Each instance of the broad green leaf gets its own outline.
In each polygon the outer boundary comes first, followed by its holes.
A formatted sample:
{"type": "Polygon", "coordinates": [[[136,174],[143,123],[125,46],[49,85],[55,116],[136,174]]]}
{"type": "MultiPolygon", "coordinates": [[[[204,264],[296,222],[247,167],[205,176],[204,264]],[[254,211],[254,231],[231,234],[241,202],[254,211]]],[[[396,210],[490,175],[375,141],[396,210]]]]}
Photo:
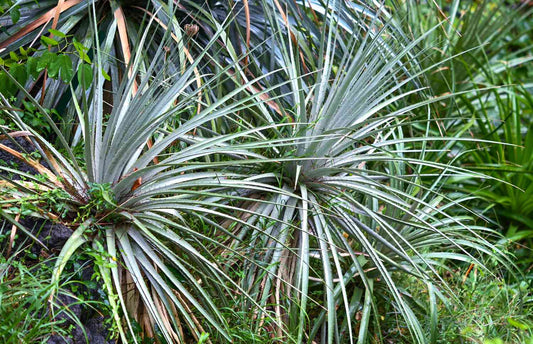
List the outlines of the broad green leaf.
{"type": "Polygon", "coordinates": [[[64,38],[67,36],[64,33],[55,29],[51,29],[51,27],[48,31],[52,34],[58,37],[64,38]]]}
{"type": "Polygon", "coordinates": [[[81,64],[78,69],[77,74],[77,78],[80,85],[86,90],[90,88],[93,78],[93,71],[90,65],[86,64],[81,64]]]}
{"type": "Polygon", "coordinates": [[[86,47],[81,43],[75,39],[73,39],[73,44],[80,57],[81,57],[83,61],[89,64],[91,64],[91,61],[88,55],[87,54],[88,48],[86,47]]]}
{"type": "Polygon", "coordinates": [[[102,68],[101,70],[102,74],[105,79],[105,80],[110,81],[111,79],[107,72],[102,68]]]}
{"type": "Polygon", "coordinates": [[[72,66],[72,62],[69,56],[62,54],[53,59],[48,69],[50,77],[54,78],[59,76],[64,82],[68,83],[73,78],[74,72],[72,66]]]}
{"type": "Polygon", "coordinates": [[[19,6],[15,6],[11,9],[10,14],[10,16],[14,24],[16,24],[20,19],[21,14],[20,13],[19,6]]]}
{"type": "Polygon", "coordinates": [[[59,56],[55,55],[54,54],[54,58],[49,61],[51,62],[47,65],[47,69],[48,77],[49,77],[53,79],[57,79],[59,78],[60,68],[60,63],[59,56]]]}
{"type": "Polygon", "coordinates": [[[38,59],[37,62],[36,72],[40,72],[47,68],[57,57],[58,56],[54,53],[49,51],[45,51],[38,59]]]}
{"type": "Polygon", "coordinates": [[[16,86],[6,74],[5,72],[1,71],[0,72],[0,90],[1,90],[7,94],[5,95],[14,95],[16,92],[16,86]]]}
{"type": "Polygon", "coordinates": [[[44,45],[55,46],[59,44],[59,42],[47,36],[43,36],[42,35],[41,40],[44,45]]]}
{"type": "Polygon", "coordinates": [[[20,84],[24,85],[26,82],[28,77],[26,69],[26,66],[23,64],[15,64],[10,67],[10,73],[20,84]]]}
{"type": "Polygon", "coordinates": [[[39,59],[34,57],[29,57],[26,63],[26,67],[28,75],[30,76],[35,80],[39,77],[40,73],[40,71],[38,71],[38,63],[39,59]]]}
{"type": "Polygon", "coordinates": [[[65,82],[67,83],[71,81],[74,75],[74,71],[72,66],[72,62],[69,56],[67,55],[61,55],[60,58],[60,67],[61,79],[65,82]]]}

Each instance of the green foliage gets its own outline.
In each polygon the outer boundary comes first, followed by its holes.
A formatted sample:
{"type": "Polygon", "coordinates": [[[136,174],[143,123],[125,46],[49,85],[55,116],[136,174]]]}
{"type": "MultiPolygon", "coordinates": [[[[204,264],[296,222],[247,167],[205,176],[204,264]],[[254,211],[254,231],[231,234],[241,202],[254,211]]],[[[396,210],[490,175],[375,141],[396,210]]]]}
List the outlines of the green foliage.
{"type": "Polygon", "coordinates": [[[472,152],[469,156],[470,161],[465,161],[465,166],[482,172],[493,177],[497,180],[493,182],[479,180],[466,183],[467,190],[485,200],[488,204],[479,206],[484,207],[483,212],[497,221],[507,239],[519,243],[523,243],[527,245],[516,250],[521,265],[528,267],[531,263],[531,252],[533,233],[533,136],[532,129],[533,125],[531,121],[533,114],[533,98],[531,94],[525,87],[515,84],[519,82],[518,75],[511,70],[503,69],[499,75],[495,73],[487,76],[489,82],[493,84],[505,83],[512,86],[495,89],[473,101],[465,101],[465,113],[470,113],[475,124],[470,130],[477,136],[497,144],[471,146],[472,152]]]}
{"type": "Polygon", "coordinates": [[[53,333],[67,339],[68,331],[60,325],[69,317],[73,317],[68,310],[55,303],[51,303],[49,298],[53,288],[48,282],[49,262],[42,262],[30,268],[15,260],[6,260],[0,257],[0,318],[0,340],[6,344],[31,343],[44,343],[53,333]],[[43,305],[50,305],[56,307],[55,314],[62,313],[67,314],[67,318],[60,320],[55,320],[43,305]]]}
{"type": "Polygon", "coordinates": [[[84,221],[91,216],[101,216],[112,210],[116,210],[117,205],[113,191],[110,183],[99,184],[97,183],[88,183],[88,188],[87,193],[90,198],[86,205],[81,206],[80,209],[86,213],[82,214],[79,214],[80,221],[84,221]]]}
{"type": "Polygon", "coordinates": [[[499,340],[503,343],[527,343],[533,335],[532,327],[533,323],[533,302],[529,282],[523,281],[516,284],[502,279],[493,277],[485,271],[475,268],[464,281],[465,270],[461,270],[461,273],[454,274],[452,284],[465,308],[461,309],[452,308],[443,315],[443,343],[455,341],[459,338],[465,338],[468,342],[481,343],[499,340]]]}
{"type": "Polygon", "coordinates": [[[478,124],[477,129],[483,137],[497,142],[501,141],[502,145],[494,145],[479,151],[474,156],[477,168],[488,170],[501,181],[487,188],[480,184],[479,193],[482,197],[495,204],[498,215],[507,219],[507,227],[513,223],[521,228],[512,229],[508,227],[506,236],[511,239],[518,240],[525,238],[533,229],[533,140],[532,125],[529,119],[533,114],[533,97],[525,89],[517,87],[509,89],[502,94],[492,93],[494,97],[482,104],[482,111],[477,111],[478,116],[478,124]],[[522,233],[515,231],[520,229],[522,233]]]}
{"type": "MultiPolygon", "coordinates": [[[[503,7],[493,14],[492,2],[436,1],[425,7],[413,1],[394,2],[391,8],[342,1],[297,3],[282,0],[202,6],[200,1],[182,1],[179,5],[156,1],[144,8],[132,3],[71,2],[47,37],[40,34],[31,15],[8,25],[0,45],[13,40],[3,55],[2,115],[10,125],[5,136],[24,131],[33,141],[49,169],[39,164],[46,178],[24,174],[21,183],[12,179],[20,166],[0,165],[0,171],[7,175],[0,185],[0,214],[12,224],[19,214],[58,220],[72,228],[72,235],[61,249],[52,271],[50,296],[55,294],[68,268],[81,255],[90,259],[107,300],[109,317],[123,342],[212,343],[357,343],[380,342],[431,343],[470,340],[475,342],[530,340],[531,322],[523,311],[530,308],[529,282],[491,279],[489,270],[500,270],[507,277],[516,271],[502,247],[489,210],[469,194],[494,202],[496,218],[503,226],[508,221],[507,239],[520,240],[527,237],[530,205],[530,129],[531,95],[526,87],[491,88],[513,82],[501,77],[500,49],[512,44],[498,44],[520,26],[511,25],[515,13],[526,19],[528,10],[503,7]],[[42,88],[23,87],[33,80],[42,88]],[[54,80],[40,86],[45,74],[54,80]],[[26,48],[35,39],[37,49],[26,48]]],[[[508,69],[530,60],[523,50],[509,56],[508,69]]],[[[52,10],[55,3],[40,9],[25,3],[27,13],[52,10]]]]}
{"type": "Polygon", "coordinates": [[[20,6],[15,2],[11,0],[4,0],[0,1],[0,14],[4,15],[7,12],[9,15],[12,22],[16,24],[20,19],[20,6]]]}
{"type": "MultiPolygon", "coordinates": [[[[45,115],[40,112],[35,106],[34,104],[28,101],[23,101],[23,111],[20,112],[20,116],[30,125],[34,127],[40,128],[40,131],[43,135],[47,136],[51,135],[51,128],[45,118],[45,115]]],[[[58,113],[54,109],[50,110],[46,110],[49,115],[58,116],[58,113]]]]}
{"type": "Polygon", "coordinates": [[[92,74],[91,61],[87,54],[88,48],[81,43],[74,39],[57,30],[49,29],[50,34],[57,36],[61,40],[57,40],[45,35],[40,37],[43,45],[41,49],[19,47],[18,51],[9,51],[9,58],[0,59],[0,65],[4,67],[0,72],[0,86],[6,96],[16,95],[18,88],[15,82],[5,74],[8,73],[20,84],[25,86],[27,82],[37,82],[44,71],[49,78],[67,83],[71,81],[76,71],[73,66],[72,57],[76,58],[81,58],[83,62],[78,67],[78,76],[80,84],[86,86],[92,81],[92,74]],[[57,47],[57,51],[52,51],[44,47],[57,47]],[[75,51],[71,51],[71,46],[75,46],[75,51]]]}
{"type": "Polygon", "coordinates": [[[87,64],[82,64],[79,68],[77,72],[77,79],[79,83],[83,88],[87,90],[92,85],[93,77],[93,72],[91,66],[87,64]]]}

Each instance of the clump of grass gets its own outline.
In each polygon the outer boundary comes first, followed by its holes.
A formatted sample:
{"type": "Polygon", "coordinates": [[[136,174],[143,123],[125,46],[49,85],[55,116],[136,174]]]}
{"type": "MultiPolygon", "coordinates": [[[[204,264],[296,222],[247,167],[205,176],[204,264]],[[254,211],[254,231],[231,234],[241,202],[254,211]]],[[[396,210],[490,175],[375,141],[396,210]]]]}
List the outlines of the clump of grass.
{"type": "MultiPolygon", "coordinates": [[[[438,303],[439,310],[437,343],[465,343],[498,344],[533,343],[533,295],[531,291],[531,280],[523,278],[511,278],[492,273],[498,268],[487,266],[483,268],[465,263],[446,273],[445,280],[458,299],[453,305],[443,302],[438,303]]],[[[423,295],[427,294],[427,287],[419,284],[417,293],[413,291],[411,295],[422,308],[430,306],[420,303],[423,295]]],[[[401,335],[401,323],[394,326],[383,326],[387,328],[397,328],[397,335],[401,335]]],[[[405,282],[410,285],[412,291],[415,284],[411,279],[405,282]]],[[[427,319],[428,323],[432,319],[427,319]]]]}
{"type": "Polygon", "coordinates": [[[450,340],[462,340],[466,342],[481,343],[498,339],[505,343],[524,343],[532,340],[533,330],[533,298],[527,281],[520,281],[512,284],[500,277],[492,276],[484,270],[473,268],[466,279],[463,269],[450,277],[450,282],[457,291],[463,305],[462,309],[455,307],[453,311],[443,316],[443,323],[446,328],[445,335],[450,340]]]}
{"type": "MultiPolygon", "coordinates": [[[[67,317],[54,317],[46,311],[53,286],[49,282],[49,278],[45,278],[49,264],[42,262],[30,268],[15,260],[9,260],[0,256],[0,342],[5,344],[32,343],[46,342],[48,338],[54,335],[66,338],[68,334],[68,328],[61,326],[67,317]]],[[[61,309],[60,304],[54,314],[64,312],[69,317],[73,316],[65,309],[61,309]]]]}

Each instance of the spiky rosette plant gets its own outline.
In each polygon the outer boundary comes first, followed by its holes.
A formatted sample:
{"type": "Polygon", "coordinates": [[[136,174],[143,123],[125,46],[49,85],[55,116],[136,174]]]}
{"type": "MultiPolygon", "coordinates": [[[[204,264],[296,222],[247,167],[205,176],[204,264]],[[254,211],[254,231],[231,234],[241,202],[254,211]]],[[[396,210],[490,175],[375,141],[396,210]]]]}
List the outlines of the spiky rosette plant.
{"type": "MultiPolygon", "coordinates": [[[[109,115],[105,113],[105,82],[99,68],[110,61],[94,35],[96,65],[91,97],[71,98],[78,119],[83,150],[82,163],[48,115],[47,119],[59,137],[60,149],[49,143],[25,123],[4,97],[5,113],[20,129],[3,135],[25,135],[33,139],[48,164],[48,168],[11,149],[1,148],[27,162],[48,178],[24,175],[31,182],[2,182],[2,216],[13,221],[13,204],[30,197],[44,200],[47,189],[64,189],[64,203],[68,205],[65,221],[51,211],[35,215],[63,221],[74,230],[58,259],[52,281],[56,283],[73,253],[91,244],[105,257],[99,265],[117,324],[129,325],[131,316],[143,325],[148,336],[161,331],[164,341],[183,343],[207,330],[215,335],[214,342],[231,342],[230,328],[238,319],[224,317],[224,310],[239,311],[252,326],[246,329],[252,336],[264,334],[273,340],[301,343],[368,342],[371,333],[382,340],[381,321],[384,305],[398,315],[398,326],[407,328],[406,341],[421,343],[437,341],[438,300],[450,294],[436,267],[449,268],[451,260],[478,262],[479,253],[494,253],[498,260],[501,253],[484,238],[493,232],[475,223],[476,215],[447,193],[445,182],[455,177],[480,177],[475,173],[455,166],[446,143],[459,138],[433,135],[433,103],[460,95],[454,92],[434,99],[421,76],[440,65],[423,66],[418,46],[432,30],[412,41],[404,40],[392,24],[364,11],[349,10],[335,1],[321,11],[323,28],[316,37],[306,40],[305,30],[287,19],[270,21],[281,67],[260,78],[251,78],[242,66],[248,56],[231,55],[224,65],[210,49],[220,39],[230,42],[221,26],[203,51],[185,71],[171,67],[180,59],[166,49],[167,39],[159,44],[149,64],[139,44],[128,77],[110,80],[118,84],[109,115]],[[427,286],[430,310],[422,316],[416,307],[421,297],[413,296],[402,282],[407,276],[427,286]],[[198,78],[196,72],[212,62],[221,70],[198,78]],[[135,297],[126,297],[123,290],[133,281],[135,297]],[[220,92],[222,82],[235,84],[235,90],[220,92]],[[238,70],[243,80],[232,78],[238,70]],[[428,160],[433,152],[440,160],[428,160]],[[211,97],[199,97],[205,90],[211,97]]],[[[276,18],[284,8],[264,6],[266,18],[276,18]]],[[[21,91],[45,114],[38,101],[21,87],[21,91]]],[[[153,30],[145,30],[142,38],[151,37],[153,30]]],[[[171,29],[165,38],[173,40],[171,29]]],[[[5,172],[18,172],[2,166],[5,172]]]]}
{"type": "MultiPolygon", "coordinates": [[[[131,317],[143,327],[146,336],[153,337],[158,333],[168,343],[182,343],[191,338],[198,340],[203,332],[211,332],[221,341],[231,341],[227,320],[222,316],[221,305],[230,305],[237,286],[221,269],[207,248],[215,240],[209,233],[227,233],[227,229],[210,219],[216,216],[239,222],[238,218],[220,210],[212,203],[231,194],[233,178],[241,179],[239,189],[258,188],[253,180],[247,182],[239,173],[224,171],[219,161],[233,157],[242,158],[255,153],[240,149],[233,144],[244,138],[261,136],[256,129],[221,136],[204,128],[205,124],[223,117],[230,118],[248,103],[259,100],[257,94],[251,95],[245,92],[246,88],[258,80],[252,80],[197,111],[198,89],[190,86],[195,82],[194,70],[201,60],[197,60],[183,72],[171,73],[162,61],[180,58],[164,50],[166,40],[161,41],[150,67],[140,70],[141,60],[145,57],[142,44],[149,36],[149,29],[141,40],[131,65],[131,76],[123,81],[114,97],[111,113],[104,113],[104,75],[95,73],[91,96],[79,103],[72,97],[82,134],[83,156],[77,155],[39,102],[20,85],[21,92],[35,104],[58,136],[59,147],[49,143],[35,130],[27,125],[2,94],[3,114],[19,131],[12,131],[2,128],[2,139],[25,137],[33,142],[47,164],[38,162],[25,153],[1,144],[0,149],[35,169],[40,175],[35,176],[10,167],[0,166],[4,173],[23,177],[24,181],[2,180],[1,215],[23,231],[29,232],[15,221],[17,205],[31,198],[38,207],[30,215],[64,223],[72,229],[72,234],[59,254],[51,280],[52,285],[57,285],[68,261],[76,253],[89,246],[101,254],[96,260],[123,343],[128,341],[124,328],[132,330],[131,317]],[[49,194],[55,190],[60,190],[61,213],[54,207],[47,207],[49,194]],[[155,138],[152,146],[145,146],[149,138],[155,138]],[[169,123],[181,123],[169,128],[169,123]]],[[[96,64],[101,67],[106,58],[103,51],[97,49],[96,64]]],[[[220,77],[215,75],[207,86],[214,87],[220,77]]]]}
{"type": "MultiPolygon", "coordinates": [[[[479,254],[493,253],[504,261],[502,253],[485,238],[496,234],[488,228],[476,225],[477,214],[464,209],[461,199],[453,199],[446,190],[445,183],[454,178],[474,178],[482,176],[456,166],[446,155],[448,141],[459,140],[433,134],[432,104],[459,95],[453,93],[435,99],[423,82],[423,74],[440,67],[438,63],[423,69],[417,58],[423,55],[416,52],[425,35],[410,43],[390,33],[395,29],[375,19],[369,26],[371,34],[360,28],[354,28],[363,39],[352,39],[339,44],[338,17],[332,15],[325,26],[320,52],[324,54],[312,74],[305,73],[294,47],[289,44],[279,44],[290,48],[283,51],[287,67],[284,71],[291,82],[290,96],[285,95],[278,105],[295,120],[293,124],[276,131],[271,141],[272,149],[263,153],[269,160],[259,161],[248,172],[281,189],[283,193],[258,193],[242,205],[248,208],[245,225],[234,226],[237,238],[229,241],[228,246],[257,260],[248,264],[241,280],[242,286],[267,312],[257,314],[254,329],[259,332],[267,325],[274,337],[296,342],[337,343],[365,343],[371,335],[381,342],[386,334],[381,331],[384,303],[400,316],[398,326],[406,328],[409,334],[398,332],[406,341],[419,343],[436,342],[437,336],[438,299],[454,296],[438,273],[453,261],[468,261],[478,264],[479,254]],[[402,283],[403,276],[410,276],[427,286],[430,308],[427,313],[429,324],[421,319],[417,303],[422,296],[411,295],[402,283]],[[347,46],[341,59],[336,59],[336,48],[347,46]],[[431,152],[440,157],[440,162],[426,159],[431,152]]],[[[245,302],[243,308],[251,307],[245,302]]]]}

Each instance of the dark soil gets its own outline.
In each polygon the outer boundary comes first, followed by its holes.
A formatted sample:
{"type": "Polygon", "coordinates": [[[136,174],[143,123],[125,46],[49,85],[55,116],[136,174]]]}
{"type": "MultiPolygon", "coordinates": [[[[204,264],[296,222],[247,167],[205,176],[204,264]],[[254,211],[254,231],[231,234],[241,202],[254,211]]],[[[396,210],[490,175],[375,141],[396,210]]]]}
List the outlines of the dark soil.
{"type": "MultiPolygon", "coordinates": [[[[28,174],[37,175],[38,173],[35,169],[22,160],[5,151],[0,149],[0,166],[9,167],[28,174]]],[[[38,151],[37,150],[30,140],[25,137],[14,137],[14,141],[7,139],[0,140],[0,144],[4,145],[20,153],[27,154],[31,154],[38,151]]],[[[11,174],[4,171],[0,170],[0,177],[8,177],[14,180],[21,180],[20,176],[16,174],[11,174]]],[[[39,161],[44,167],[49,168],[48,164],[44,161],[39,161]]],[[[31,157],[35,160],[35,157],[31,157]]]]}

